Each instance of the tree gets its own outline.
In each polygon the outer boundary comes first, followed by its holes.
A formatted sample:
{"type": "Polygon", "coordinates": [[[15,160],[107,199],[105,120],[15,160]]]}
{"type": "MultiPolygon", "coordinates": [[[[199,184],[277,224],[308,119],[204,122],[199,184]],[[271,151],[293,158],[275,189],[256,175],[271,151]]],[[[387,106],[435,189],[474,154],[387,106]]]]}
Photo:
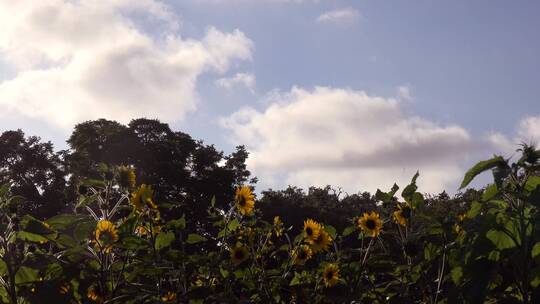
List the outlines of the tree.
{"type": "Polygon", "coordinates": [[[244,147],[240,146],[230,155],[226,155],[211,145],[206,145],[201,141],[194,140],[186,133],[172,131],[168,125],[157,120],[141,118],[133,120],[126,126],[116,122],[103,119],[85,122],[77,125],[69,140],[70,152],[66,158],[72,175],[71,184],[79,184],[84,178],[99,178],[103,176],[103,172],[99,170],[101,162],[110,165],[132,165],[136,170],[138,183],[151,185],[155,191],[157,201],[170,204],[174,207],[163,211],[165,217],[185,214],[201,220],[206,216],[206,208],[214,196],[216,200],[216,205],[223,207],[234,199],[234,189],[238,184],[245,183],[250,175],[245,164],[248,154],[244,147]]]}
{"type": "Polygon", "coordinates": [[[39,218],[46,218],[56,214],[65,209],[67,205],[65,193],[66,187],[66,173],[63,162],[59,154],[54,152],[52,143],[48,142],[41,142],[39,137],[31,136],[26,139],[22,130],[15,131],[4,131],[0,137],[0,184],[11,183],[13,194],[23,196],[26,202],[21,206],[23,213],[28,213],[39,218]]]}

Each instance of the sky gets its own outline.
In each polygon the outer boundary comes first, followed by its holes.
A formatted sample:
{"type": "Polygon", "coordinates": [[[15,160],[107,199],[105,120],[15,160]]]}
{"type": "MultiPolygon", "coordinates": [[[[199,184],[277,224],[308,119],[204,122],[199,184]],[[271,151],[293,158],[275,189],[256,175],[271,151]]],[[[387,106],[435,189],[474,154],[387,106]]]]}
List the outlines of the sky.
{"type": "MultiPolygon", "coordinates": [[[[418,169],[420,191],[434,193],[444,190],[455,193],[466,169],[478,161],[499,153],[510,158],[520,142],[540,142],[540,1],[461,1],[229,0],[76,0],[0,1],[0,130],[23,129],[27,135],[37,135],[63,149],[75,124],[91,119],[106,118],[126,123],[137,117],[156,118],[228,153],[237,145],[244,144],[250,152],[248,167],[259,179],[258,189],[334,185],[350,193],[390,188],[394,182],[404,186],[418,169]]],[[[484,176],[480,184],[490,179],[484,176]]]]}

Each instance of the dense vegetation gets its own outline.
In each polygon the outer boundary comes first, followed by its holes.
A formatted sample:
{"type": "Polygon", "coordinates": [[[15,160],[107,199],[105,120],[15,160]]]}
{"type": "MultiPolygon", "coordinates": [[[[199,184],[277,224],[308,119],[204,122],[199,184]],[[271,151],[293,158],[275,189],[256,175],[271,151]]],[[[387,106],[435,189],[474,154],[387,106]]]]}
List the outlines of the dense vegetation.
{"type": "Polygon", "coordinates": [[[390,190],[348,195],[330,187],[303,189],[292,187],[280,191],[266,190],[256,199],[252,189],[256,181],[246,167],[247,151],[241,145],[229,156],[155,120],[137,119],[126,126],[113,121],[97,120],[77,125],[69,140],[69,150],[55,152],[51,144],[34,137],[26,138],[22,131],[7,131],[0,136],[0,232],[0,302],[5,303],[486,303],[535,303],[540,301],[540,227],[536,225],[540,217],[540,151],[526,144],[519,151],[522,156],[513,163],[499,156],[478,163],[466,173],[462,185],[464,189],[480,172],[493,171],[493,182],[480,190],[470,189],[455,196],[422,194],[415,185],[418,174],[401,190],[396,184],[390,190]]]}

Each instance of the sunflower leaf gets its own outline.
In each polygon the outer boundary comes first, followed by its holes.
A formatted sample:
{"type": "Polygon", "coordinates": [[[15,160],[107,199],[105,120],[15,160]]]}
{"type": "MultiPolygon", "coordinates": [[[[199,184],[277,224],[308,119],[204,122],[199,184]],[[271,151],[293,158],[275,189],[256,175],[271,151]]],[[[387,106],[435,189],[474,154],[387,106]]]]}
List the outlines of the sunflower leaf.
{"type": "Polygon", "coordinates": [[[186,243],[190,244],[194,244],[206,241],[207,239],[202,236],[201,235],[192,233],[193,234],[189,234],[187,239],[186,242],[186,243]]]}

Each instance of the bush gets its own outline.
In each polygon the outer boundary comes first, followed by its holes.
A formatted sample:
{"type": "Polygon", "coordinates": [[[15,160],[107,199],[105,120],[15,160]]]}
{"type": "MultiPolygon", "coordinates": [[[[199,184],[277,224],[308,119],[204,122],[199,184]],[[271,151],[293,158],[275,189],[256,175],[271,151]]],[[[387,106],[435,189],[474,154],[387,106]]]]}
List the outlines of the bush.
{"type": "Polygon", "coordinates": [[[483,303],[537,303],[540,282],[540,230],[538,226],[540,201],[539,151],[524,146],[523,157],[513,164],[499,156],[477,164],[466,173],[462,188],[482,171],[493,170],[494,182],[481,191],[470,190],[452,199],[444,193],[427,198],[417,190],[417,173],[402,191],[396,184],[389,192],[378,191],[373,197],[368,194],[342,198],[329,188],[311,188],[307,195],[299,189],[291,188],[281,192],[268,191],[257,201],[250,187],[239,185],[226,203],[210,199],[199,217],[187,212],[183,205],[157,200],[152,185],[136,184],[134,168],[127,166],[104,166],[105,180],[88,179],[82,182],[75,212],[55,216],[43,221],[19,212],[23,199],[12,194],[8,183],[0,189],[0,301],[4,303],[36,303],[45,300],[50,303],[483,303]]]}

